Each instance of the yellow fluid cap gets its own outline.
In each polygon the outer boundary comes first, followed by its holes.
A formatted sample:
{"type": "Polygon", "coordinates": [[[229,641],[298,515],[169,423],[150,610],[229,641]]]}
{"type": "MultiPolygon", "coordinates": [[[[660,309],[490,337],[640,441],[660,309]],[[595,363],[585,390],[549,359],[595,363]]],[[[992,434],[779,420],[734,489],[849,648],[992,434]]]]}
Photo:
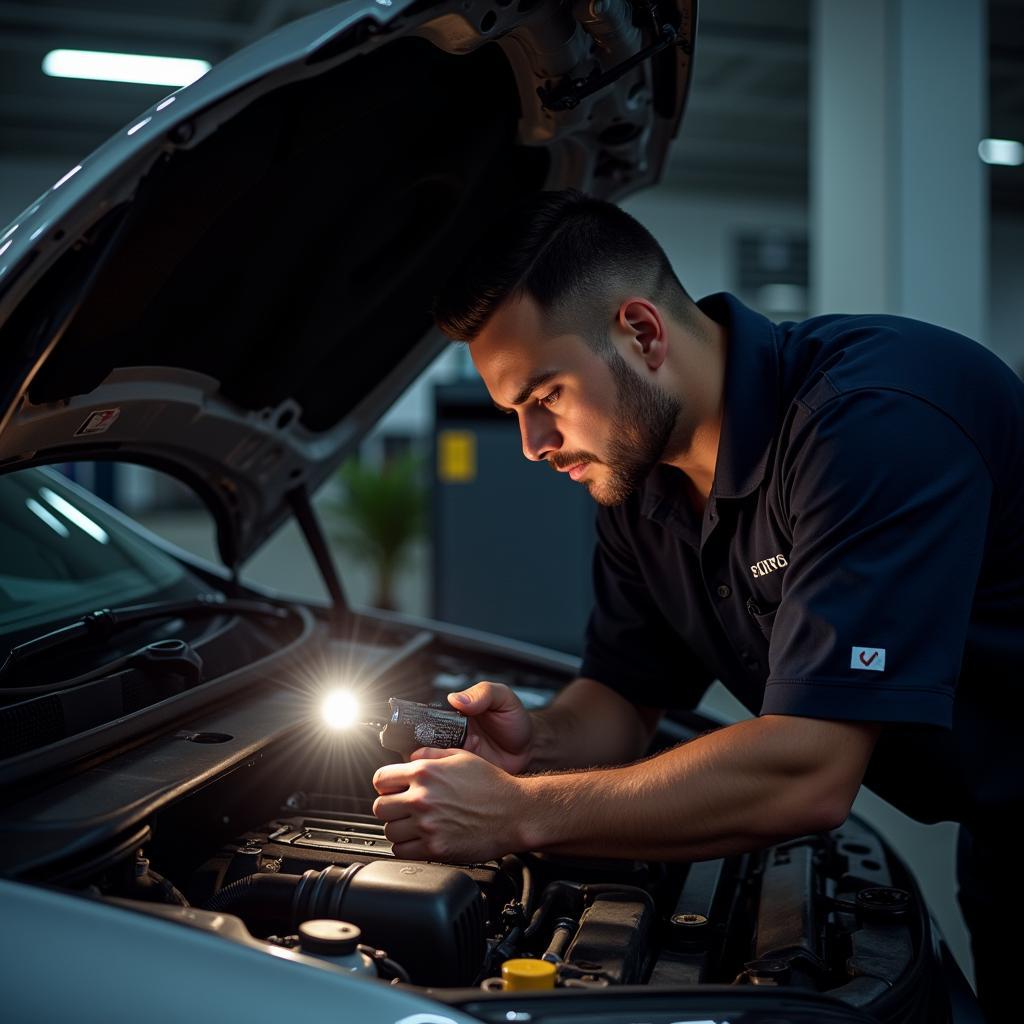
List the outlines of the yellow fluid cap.
{"type": "Polygon", "coordinates": [[[507,991],[516,991],[554,989],[557,971],[555,964],[542,960],[517,958],[507,960],[502,964],[501,973],[507,991]]]}

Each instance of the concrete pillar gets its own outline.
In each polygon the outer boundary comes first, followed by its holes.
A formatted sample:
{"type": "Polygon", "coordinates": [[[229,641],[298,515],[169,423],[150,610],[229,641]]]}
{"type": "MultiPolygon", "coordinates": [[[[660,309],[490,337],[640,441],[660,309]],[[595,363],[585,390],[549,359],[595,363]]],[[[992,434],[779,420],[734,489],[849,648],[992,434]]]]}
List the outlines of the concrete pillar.
{"type": "MultiPolygon", "coordinates": [[[[977,155],[977,144],[986,134],[987,74],[985,4],[950,0],[815,0],[812,10],[811,113],[811,303],[813,312],[887,312],[931,321],[987,343],[989,213],[986,169],[977,155]]],[[[955,900],[955,825],[925,826],[912,821],[872,794],[864,791],[854,808],[881,831],[914,872],[945,937],[965,973],[972,976],[968,936],[955,900]]]]}
{"type": "Polygon", "coordinates": [[[954,0],[815,0],[812,15],[811,212],[812,306],[815,312],[890,312],[931,321],[986,341],[988,298],[988,202],[986,169],[977,155],[977,144],[986,133],[987,71],[985,5],[954,0]]]}

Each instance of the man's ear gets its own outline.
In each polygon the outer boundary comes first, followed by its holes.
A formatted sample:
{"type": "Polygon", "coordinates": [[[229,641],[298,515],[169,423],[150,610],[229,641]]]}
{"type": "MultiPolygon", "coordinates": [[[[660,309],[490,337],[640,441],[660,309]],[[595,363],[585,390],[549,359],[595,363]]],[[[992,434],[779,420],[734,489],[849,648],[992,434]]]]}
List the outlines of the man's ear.
{"type": "Polygon", "coordinates": [[[617,318],[619,327],[631,337],[629,344],[634,352],[640,356],[651,370],[657,370],[663,363],[667,355],[667,336],[664,322],[658,309],[652,302],[643,298],[631,298],[624,301],[619,308],[617,318]]]}

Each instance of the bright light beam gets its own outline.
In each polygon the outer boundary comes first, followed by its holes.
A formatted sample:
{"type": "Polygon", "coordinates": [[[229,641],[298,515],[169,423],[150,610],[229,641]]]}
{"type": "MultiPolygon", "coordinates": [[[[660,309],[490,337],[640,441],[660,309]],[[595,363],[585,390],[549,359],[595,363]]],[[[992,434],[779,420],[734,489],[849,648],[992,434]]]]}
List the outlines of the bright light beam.
{"type": "Polygon", "coordinates": [[[211,64],[205,60],[123,53],[68,49],[55,49],[45,55],[41,69],[49,76],[56,77],[182,87],[190,85],[210,70],[211,64]]]}
{"type": "Polygon", "coordinates": [[[344,730],[357,722],[359,714],[359,703],[354,694],[346,690],[333,690],[326,695],[321,706],[321,710],[323,722],[329,727],[336,730],[344,730]]]}

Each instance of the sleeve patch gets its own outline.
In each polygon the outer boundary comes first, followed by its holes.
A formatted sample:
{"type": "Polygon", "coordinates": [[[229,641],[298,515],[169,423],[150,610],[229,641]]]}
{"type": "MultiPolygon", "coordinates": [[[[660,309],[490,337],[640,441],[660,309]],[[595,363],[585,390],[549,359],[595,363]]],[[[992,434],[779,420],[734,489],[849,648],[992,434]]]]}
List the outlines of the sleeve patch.
{"type": "Polygon", "coordinates": [[[884,671],[886,652],[884,648],[874,648],[853,646],[851,653],[851,669],[877,671],[884,671]]]}

